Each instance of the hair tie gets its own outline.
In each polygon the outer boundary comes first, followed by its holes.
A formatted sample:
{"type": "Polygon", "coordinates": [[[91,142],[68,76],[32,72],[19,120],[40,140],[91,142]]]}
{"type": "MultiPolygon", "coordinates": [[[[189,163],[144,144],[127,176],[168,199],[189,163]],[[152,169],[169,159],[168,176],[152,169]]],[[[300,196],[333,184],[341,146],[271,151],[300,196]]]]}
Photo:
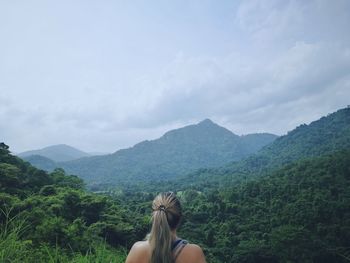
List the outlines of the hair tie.
{"type": "Polygon", "coordinates": [[[160,205],[158,208],[159,211],[163,211],[166,212],[166,209],[164,205],[160,205]]]}

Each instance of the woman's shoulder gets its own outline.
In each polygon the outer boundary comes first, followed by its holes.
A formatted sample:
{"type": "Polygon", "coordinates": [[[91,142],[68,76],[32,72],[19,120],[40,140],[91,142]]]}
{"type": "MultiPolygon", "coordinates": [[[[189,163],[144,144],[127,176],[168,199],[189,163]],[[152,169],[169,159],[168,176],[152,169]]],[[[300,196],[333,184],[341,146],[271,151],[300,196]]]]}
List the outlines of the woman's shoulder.
{"type": "Polygon", "coordinates": [[[181,253],[179,254],[177,263],[178,262],[185,262],[183,263],[192,262],[205,263],[205,257],[203,251],[201,247],[195,244],[191,244],[189,243],[185,245],[181,253]]]}
{"type": "Polygon", "coordinates": [[[134,243],[133,247],[136,249],[142,249],[140,250],[144,249],[148,249],[149,247],[150,246],[148,241],[138,241],[134,243]]]}
{"type": "Polygon", "coordinates": [[[134,244],[131,249],[126,260],[127,263],[132,263],[136,262],[139,263],[144,262],[148,262],[148,260],[150,256],[150,246],[148,241],[139,241],[135,243],[134,244]]]}
{"type": "Polygon", "coordinates": [[[193,244],[188,243],[184,248],[184,254],[187,250],[187,253],[191,253],[195,255],[198,255],[203,254],[203,250],[202,249],[199,245],[193,244]]]}

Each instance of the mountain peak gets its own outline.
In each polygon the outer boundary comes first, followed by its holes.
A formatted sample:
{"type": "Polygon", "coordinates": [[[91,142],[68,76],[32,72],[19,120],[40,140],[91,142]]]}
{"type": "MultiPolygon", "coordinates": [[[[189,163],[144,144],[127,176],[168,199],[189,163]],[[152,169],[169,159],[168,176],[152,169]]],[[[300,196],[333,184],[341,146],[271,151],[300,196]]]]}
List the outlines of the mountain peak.
{"type": "Polygon", "coordinates": [[[215,123],[211,120],[208,118],[205,119],[198,123],[198,125],[215,125],[215,123]]]}
{"type": "Polygon", "coordinates": [[[86,158],[66,163],[59,164],[69,173],[79,175],[90,182],[102,182],[102,180],[107,180],[114,183],[152,180],[166,180],[192,172],[200,168],[205,168],[221,166],[227,163],[240,160],[252,153],[254,153],[272,140],[263,138],[263,143],[258,140],[259,135],[253,138],[255,142],[251,142],[251,137],[244,138],[244,140],[227,129],[213,122],[208,118],[196,124],[193,124],[180,128],[169,131],[159,138],[154,140],[141,142],[130,148],[126,149],[120,150],[111,155],[98,158],[86,158]],[[257,148],[251,145],[258,144],[257,148]]]}

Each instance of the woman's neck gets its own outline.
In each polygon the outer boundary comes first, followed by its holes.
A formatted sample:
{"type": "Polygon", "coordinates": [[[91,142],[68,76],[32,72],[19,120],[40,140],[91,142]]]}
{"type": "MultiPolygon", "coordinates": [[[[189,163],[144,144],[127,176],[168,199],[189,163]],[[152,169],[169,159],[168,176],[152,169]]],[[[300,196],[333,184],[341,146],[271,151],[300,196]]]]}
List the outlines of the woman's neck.
{"type": "Polygon", "coordinates": [[[176,232],[176,230],[173,230],[171,231],[173,240],[176,240],[178,238],[176,232]]]}

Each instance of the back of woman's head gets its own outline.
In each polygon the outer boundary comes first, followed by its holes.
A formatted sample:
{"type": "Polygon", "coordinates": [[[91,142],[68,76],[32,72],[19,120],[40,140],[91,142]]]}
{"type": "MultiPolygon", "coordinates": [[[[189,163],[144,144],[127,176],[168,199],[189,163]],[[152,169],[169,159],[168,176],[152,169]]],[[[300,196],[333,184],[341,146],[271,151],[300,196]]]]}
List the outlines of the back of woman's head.
{"type": "Polygon", "coordinates": [[[173,239],[171,231],[176,229],[180,221],[182,214],[181,205],[175,194],[170,192],[158,194],[154,200],[152,206],[153,211],[152,218],[152,227],[149,239],[152,251],[151,263],[169,263],[173,262],[171,247],[173,239]]]}

